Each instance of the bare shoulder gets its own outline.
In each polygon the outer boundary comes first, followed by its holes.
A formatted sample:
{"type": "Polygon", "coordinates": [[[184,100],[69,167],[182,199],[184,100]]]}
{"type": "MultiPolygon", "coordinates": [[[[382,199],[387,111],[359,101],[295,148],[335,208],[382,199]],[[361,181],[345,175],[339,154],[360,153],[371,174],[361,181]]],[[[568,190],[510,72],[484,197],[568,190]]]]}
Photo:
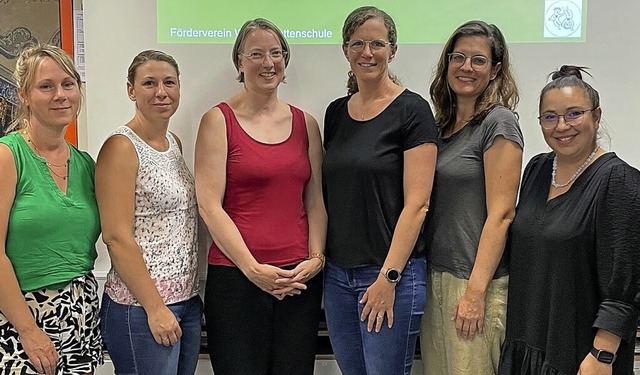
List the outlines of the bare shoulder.
{"type": "Polygon", "coordinates": [[[6,181],[6,177],[10,174],[16,175],[16,170],[14,156],[11,150],[6,144],[0,143],[0,176],[3,176],[2,181],[6,181]]]}
{"type": "Polygon", "coordinates": [[[0,143],[0,161],[4,161],[4,159],[8,159],[13,162],[13,153],[9,147],[5,144],[4,143],[0,143]]]}
{"type": "Polygon", "coordinates": [[[126,136],[117,134],[111,136],[105,141],[100,150],[96,164],[97,168],[101,164],[115,162],[119,164],[125,164],[128,162],[133,162],[137,167],[137,155],[133,144],[126,136]]]}
{"type": "Polygon", "coordinates": [[[308,131],[319,128],[318,127],[318,123],[316,119],[310,114],[308,112],[304,112],[304,116],[305,118],[306,124],[308,131]]]}
{"type": "Polygon", "coordinates": [[[200,123],[200,128],[207,127],[215,127],[223,125],[225,122],[224,115],[219,107],[215,106],[217,107],[213,107],[203,114],[200,123]]]}

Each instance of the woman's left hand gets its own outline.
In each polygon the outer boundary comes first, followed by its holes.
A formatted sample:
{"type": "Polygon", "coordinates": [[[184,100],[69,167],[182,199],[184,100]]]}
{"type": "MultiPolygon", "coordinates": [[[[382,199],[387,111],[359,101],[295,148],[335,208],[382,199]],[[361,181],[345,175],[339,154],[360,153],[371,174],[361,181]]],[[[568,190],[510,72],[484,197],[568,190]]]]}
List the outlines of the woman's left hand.
{"type": "Polygon", "coordinates": [[[294,276],[290,278],[279,278],[275,282],[283,287],[272,292],[277,293],[283,298],[287,296],[292,296],[300,294],[304,289],[295,288],[295,285],[304,284],[318,274],[322,269],[323,262],[317,258],[313,258],[300,262],[292,271],[294,276]]]}
{"type": "Polygon", "coordinates": [[[322,269],[323,263],[321,259],[317,258],[310,258],[298,264],[293,270],[295,276],[291,279],[296,282],[305,283],[311,279],[319,273],[322,269]]]}
{"type": "Polygon", "coordinates": [[[481,293],[475,293],[467,289],[459,301],[452,317],[459,337],[466,340],[473,340],[476,335],[483,332],[485,312],[485,296],[481,293]]]}
{"type": "Polygon", "coordinates": [[[373,284],[367,289],[360,302],[364,307],[360,318],[363,322],[368,320],[367,327],[369,333],[375,328],[375,332],[380,332],[386,314],[388,328],[392,328],[394,320],[393,309],[395,297],[395,284],[391,283],[380,275],[373,284]]]}
{"type": "Polygon", "coordinates": [[[606,364],[599,361],[592,355],[589,352],[581,363],[577,375],[612,375],[612,365],[606,364]]]}

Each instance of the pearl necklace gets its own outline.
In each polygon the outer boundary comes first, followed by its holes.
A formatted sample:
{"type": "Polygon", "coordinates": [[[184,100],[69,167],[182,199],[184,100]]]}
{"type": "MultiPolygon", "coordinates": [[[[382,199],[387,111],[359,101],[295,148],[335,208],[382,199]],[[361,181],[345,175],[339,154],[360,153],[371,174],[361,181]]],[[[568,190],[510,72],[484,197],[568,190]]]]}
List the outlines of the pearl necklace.
{"type": "Polygon", "coordinates": [[[551,185],[555,188],[559,189],[567,186],[575,180],[581,173],[585,167],[589,165],[589,164],[596,154],[599,149],[599,146],[595,146],[597,147],[590,153],[586,159],[582,164],[567,182],[559,185],[556,181],[557,161],[557,155],[554,156],[552,171],[552,178],[551,185]]]}

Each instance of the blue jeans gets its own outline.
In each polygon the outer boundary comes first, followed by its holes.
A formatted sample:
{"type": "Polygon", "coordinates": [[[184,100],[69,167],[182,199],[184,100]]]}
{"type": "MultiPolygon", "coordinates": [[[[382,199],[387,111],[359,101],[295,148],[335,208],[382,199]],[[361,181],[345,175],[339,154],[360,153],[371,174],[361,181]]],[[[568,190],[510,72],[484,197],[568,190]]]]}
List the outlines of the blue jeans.
{"type": "Polygon", "coordinates": [[[379,276],[381,266],[370,266],[354,268],[342,268],[328,261],[325,267],[324,304],[330,341],[338,364],[344,375],[369,375],[410,374],[421,320],[426,303],[426,258],[411,258],[402,272],[402,278],[396,286],[394,308],[394,323],[391,329],[387,328],[386,316],[380,332],[367,332],[367,322],[361,322],[360,318],[364,305],[359,303],[367,289],[379,276]]]}
{"type": "Polygon", "coordinates": [[[182,336],[174,346],[164,346],[155,342],[148,325],[147,315],[143,307],[139,306],[118,304],[105,294],[102,299],[101,316],[101,328],[104,342],[114,365],[115,373],[119,375],[137,374],[162,375],[193,375],[196,369],[201,343],[201,327],[202,303],[198,295],[188,300],[166,306],[175,314],[182,331],[182,336]]]}

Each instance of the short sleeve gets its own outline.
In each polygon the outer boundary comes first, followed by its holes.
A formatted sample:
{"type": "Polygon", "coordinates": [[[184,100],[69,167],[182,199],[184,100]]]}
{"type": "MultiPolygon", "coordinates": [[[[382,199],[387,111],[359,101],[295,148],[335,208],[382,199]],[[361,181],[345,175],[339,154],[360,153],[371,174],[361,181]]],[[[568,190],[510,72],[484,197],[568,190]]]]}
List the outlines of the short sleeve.
{"type": "Polygon", "coordinates": [[[323,145],[325,149],[328,149],[329,144],[333,138],[337,125],[337,118],[339,115],[342,108],[347,105],[347,103],[350,97],[346,96],[337,99],[330,103],[327,108],[325,112],[323,128],[323,145]]]}
{"type": "Polygon", "coordinates": [[[488,114],[483,121],[483,125],[482,126],[484,130],[483,139],[483,152],[487,151],[492,145],[496,137],[501,136],[508,140],[518,144],[520,148],[524,148],[524,138],[520,128],[519,122],[515,114],[504,106],[495,106],[488,114]]]}
{"type": "Polygon", "coordinates": [[[425,143],[437,143],[438,132],[433,114],[429,103],[419,95],[411,92],[408,93],[411,95],[407,95],[406,102],[405,120],[403,128],[403,141],[402,146],[405,151],[425,143]]]}
{"type": "Polygon", "coordinates": [[[598,196],[596,226],[596,250],[598,279],[602,301],[593,327],[604,329],[619,336],[627,342],[633,342],[640,308],[640,238],[640,172],[623,162],[612,167],[602,184],[598,196]]]}

